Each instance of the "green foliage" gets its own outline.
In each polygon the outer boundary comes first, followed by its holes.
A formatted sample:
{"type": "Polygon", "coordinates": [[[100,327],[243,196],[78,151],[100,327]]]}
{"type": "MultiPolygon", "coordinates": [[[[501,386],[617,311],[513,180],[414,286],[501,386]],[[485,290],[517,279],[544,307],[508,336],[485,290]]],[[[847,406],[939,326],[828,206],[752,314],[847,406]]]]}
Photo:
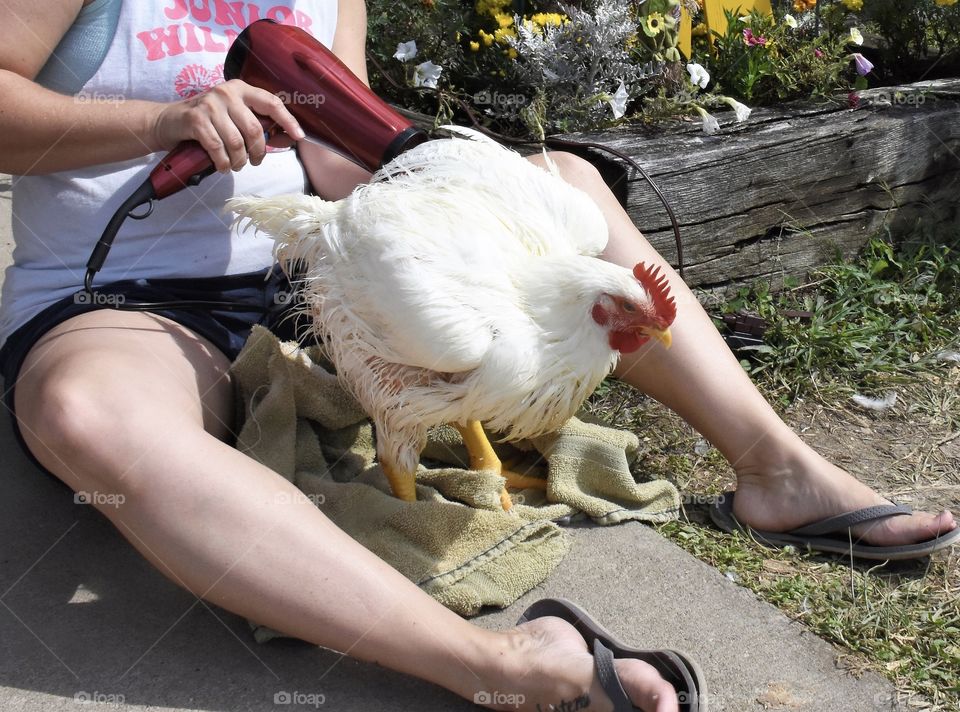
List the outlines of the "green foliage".
{"type": "Polygon", "coordinates": [[[865,0],[860,15],[867,27],[882,39],[881,50],[883,64],[893,70],[921,59],[932,58],[944,59],[950,57],[956,60],[960,54],[960,3],[948,0],[939,2],[935,0],[865,0]]]}
{"type": "Polygon", "coordinates": [[[850,85],[853,77],[850,60],[849,34],[828,32],[818,34],[811,25],[792,28],[782,20],[753,11],[747,24],[741,21],[739,13],[727,12],[727,27],[724,33],[714,37],[715,54],[706,53],[708,67],[717,85],[717,90],[750,103],[767,103],[828,95],[850,85]]]}
{"type": "Polygon", "coordinates": [[[727,312],[747,311],[759,314],[772,324],[763,346],[756,347],[750,371],[787,400],[810,390],[828,388],[875,390],[897,377],[936,366],[938,354],[947,349],[957,349],[960,330],[960,231],[939,239],[929,236],[918,236],[896,248],[883,238],[873,238],[857,261],[822,268],[811,274],[811,283],[816,289],[791,289],[773,295],[766,284],[743,290],[725,306],[727,312]],[[809,323],[782,315],[785,310],[809,310],[815,314],[809,323]]]}

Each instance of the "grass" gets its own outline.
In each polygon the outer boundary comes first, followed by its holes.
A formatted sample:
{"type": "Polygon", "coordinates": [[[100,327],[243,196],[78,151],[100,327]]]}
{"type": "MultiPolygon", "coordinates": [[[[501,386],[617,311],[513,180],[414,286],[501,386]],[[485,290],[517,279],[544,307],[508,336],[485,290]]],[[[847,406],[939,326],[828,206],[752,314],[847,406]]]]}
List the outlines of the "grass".
{"type": "MultiPolygon", "coordinates": [[[[913,496],[916,507],[935,502],[957,508],[960,498],[959,455],[944,454],[960,429],[960,369],[939,355],[960,349],[960,231],[949,237],[920,236],[895,248],[883,239],[872,240],[857,260],[820,269],[805,283],[774,294],[760,286],[741,291],[723,307],[723,312],[752,311],[772,323],[764,344],[744,364],[763,393],[792,425],[801,429],[817,448],[817,438],[846,433],[836,446],[835,460],[846,454],[849,467],[877,457],[883,477],[868,483],[887,494],[913,496]],[[880,415],[849,407],[852,393],[879,394],[895,388],[900,396],[896,408],[880,415]],[[788,308],[814,311],[813,319],[806,323],[782,315],[788,308]]],[[[681,519],[659,527],[665,536],[839,646],[838,659],[854,673],[871,670],[890,678],[909,709],[939,711],[960,710],[960,555],[944,551],[925,561],[872,566],[794,551],[763,548],[748,538],[720,533],[710,525],[701,496],[719,493],[735,484],[731,469],[722,456],[676,416],[622,383],[609,381],[592,397],[587,410],[611,424],[638,432],[646,448],[636,467],[645,475],[673,480],[689,503],[681,519]]]]}
{"type": "Polygon", "coordinates": [[[763,285],[741,291],[723,307],[726,313],[748,310],[766,319],[772,326],[765,345],[752,349],[751,362],[745,366],[769,393],[785,404],[814,390],[822,398],[843,396],[856,389],[874,393],[894,383],[908,381],[915,374],[935,369],[941,352],[958,350],[960,327],[960,230],[947,238],[923,235],[902,244],[897,250],[880,236],[871,240],[858,260],[816,270],[807,284],[790,286],[776,295],[763,285]],[[791,309],[814,313],[808,324],[783,314],[791,309]]]}

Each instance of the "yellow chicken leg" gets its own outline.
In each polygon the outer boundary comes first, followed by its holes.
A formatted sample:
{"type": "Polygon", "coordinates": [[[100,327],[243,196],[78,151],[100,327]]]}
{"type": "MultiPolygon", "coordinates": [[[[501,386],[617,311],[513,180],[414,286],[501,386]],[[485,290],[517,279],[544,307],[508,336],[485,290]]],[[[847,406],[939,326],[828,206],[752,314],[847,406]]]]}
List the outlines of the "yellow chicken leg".
{"type": "Polygon", "coordinates": [[[416,501],[416,495],[415,472],[402,472],[398,469],[386,463],[381,461],[381,467],[387,478],[394,496],[402,500],[412,502],[416,501]]]}
{"type": "MultiPolygon", "coordinates": [[[[485,471],[492,471],[506,478],[508,486],[519,488],[536,487],[544,490],[546,486],[545,481],[539,478],[520,475],[503,469],[501,461],[494,451],[479,421],[473,420],[464,425],[460,424],[453,424],[461,436],[470,458],[470,469],[485,471]]],[[[500,494],[501,505],[506,512],[512,508],[512,501],[505,486],[500,494]]]]}

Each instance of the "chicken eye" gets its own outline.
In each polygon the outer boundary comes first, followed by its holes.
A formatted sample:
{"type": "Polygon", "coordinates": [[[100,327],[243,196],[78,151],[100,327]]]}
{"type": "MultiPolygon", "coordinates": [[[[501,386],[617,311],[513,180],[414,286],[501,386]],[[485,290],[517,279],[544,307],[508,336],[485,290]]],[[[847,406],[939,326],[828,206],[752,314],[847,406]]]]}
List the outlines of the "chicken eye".
{"type": "Polygon", "coordinates": [[[623,301],[621,305],[622,310],[626,312],[635,312],[636,310],[635,306],[631,303],[627,301],[623,301]]]}

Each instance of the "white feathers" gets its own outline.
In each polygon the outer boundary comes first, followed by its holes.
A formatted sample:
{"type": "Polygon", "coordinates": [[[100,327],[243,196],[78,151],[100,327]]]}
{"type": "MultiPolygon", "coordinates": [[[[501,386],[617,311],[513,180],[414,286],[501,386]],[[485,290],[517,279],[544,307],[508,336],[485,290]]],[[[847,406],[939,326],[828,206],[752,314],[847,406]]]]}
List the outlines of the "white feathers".
{"type": "Polygon", "coordinates": [[[894,407],[897,401],[897,396],[896,392],[890,392],[881,398],[875,398],[859,394],[852,396],[852,400],[860,407],[868,410],[881,411],[887,410],[894,407]]]}
{"type": "Polygon", "coordinates": [[[451,127],[451,132],[468,137],[429,141],[400,155],[342,201],[333,203],[305,196],[233,199],[227,206],[276,239],[277,258],[285,265],[306,265],[303,300],[341,378],[377,422],[379,454],[405,470],[415,466],[428,426],[476,419],[514,439],[554,430],[570,417],[617,361],[605,332],[591,317],[591,305],[601,292],[647,296],[628,270],[596,259],[607,242],[607,226],[600,210],[586,194],[562,181],[553,169],[546,171],[473,131],[451,127]]]}

